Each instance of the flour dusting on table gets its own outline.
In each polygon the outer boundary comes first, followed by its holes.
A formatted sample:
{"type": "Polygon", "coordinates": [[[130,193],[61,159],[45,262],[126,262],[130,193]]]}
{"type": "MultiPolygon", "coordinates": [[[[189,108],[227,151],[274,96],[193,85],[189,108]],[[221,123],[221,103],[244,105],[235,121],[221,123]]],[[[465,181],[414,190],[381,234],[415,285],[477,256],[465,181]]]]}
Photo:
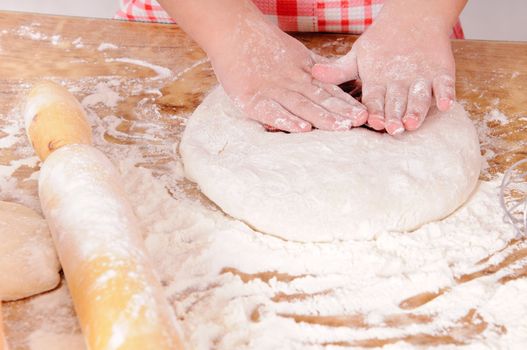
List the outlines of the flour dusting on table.
{"type": "MultiPolygon", "coordinates": [[[[165,124],[181,126],[186,116],[161,111],[156,103],[162,79],[181,77],[164,67],[133,58],[116,58],[109,61],[145,67],[154,70],[154,78],[122,79],[114,76],[62,81],[83,102],[93,128],[97,147],[105,152],[119,168],[132,205],[142,225],[145,242],[190,347],[198,349],[332,349],[344,347],[360,347],[411,348],[434,342],[444,348],[466,345],[470,348],[514,348],[527,343],[527,279],[523,277],[527,253],[527,240],[515,241],[512,227],[504,222],[498,199],[499,178],[480,184],[468,203],[445,220],[428,224],[411,233],[383,232],[375,240],[326,243],[321,244],[288,242],[256,232],[243,223],[228,217],[204,198],[196,194],[196,188],[182,177],[182,165],[172,146],[178,135],[165,124]],[[132,119],[119,108],[124,102],[140,117],[132,119]]],[[[31,299],[25,317],[34,317],[38,326],[29,337],[14,345],[35,350],[61,349],[82,350],[83,346],[66,286],[62,285],[58,290],[31,299]]],[[[26,140],[19,111],[14,108],[11,114],[1,117],[10,120],[0,131],[0,146],[15,147],[15,161],[0,164],[0,199],[17,201],[39,209],[34,190],[38,170],[22,179],[12,177],[22,168],[38,168],[38,162],[26,140]]],[[[505,121],[499,113],[493,113],[477,127],[485,149],[492,142],[487,123],[505,121]]],[[[7,324],[8,332],[26,331],[27,322],[18,319],[7,324]]],[[[28,30],[20,34],[38,37],[28,30]]],[[[29,86],[20,86],[21,93],[28,90],[29,86]]],[[[9,320],[9,304],[4,309],[9,320]]]]}
{"type": "Polygon", "coordinates": [[[155,180],[147,170],[134,168],[130,162],[121,162],[121,171],[137,215],[145,228],[145,241],[190,343],[198,349],[221,349],[318,348],[325,344],[366,345],[374,339],[386,339],[388,344],[406,340],[417,345],[420,335],[427,334],[433,337],[450,337],[452,345],[465,343],[461,328],[470,323],[475,333],[470,335],[470,344],[499,344],[503,347],[527,341],[527,323],[523,322],[527,311],[527,301],[522,301],[522,294],[527,292],[527,281],[520,279],[501,282],[514,271],[514,263],[494,274],[471,279],[472,274],[502,262],[507,252],[506,244],[514,236],[511,227],[503,222],[498,200],[499,181],[482,182],[468,204],[443,221],[429,224],[412,233],[383,233],[377,240],[366,242],[339,242],[323,244],[306,244],[287,242],[255,232],[241,222],[227,218],[220,212],[206,208],[181,194],[173,198],[167,191],[171,176],[155,180]],[[412,303],[411,298],[422,293],[437,293],[437,297],[426,303],[412,303]],[[479,263],[490,255],[489,261],[479,263]]]}

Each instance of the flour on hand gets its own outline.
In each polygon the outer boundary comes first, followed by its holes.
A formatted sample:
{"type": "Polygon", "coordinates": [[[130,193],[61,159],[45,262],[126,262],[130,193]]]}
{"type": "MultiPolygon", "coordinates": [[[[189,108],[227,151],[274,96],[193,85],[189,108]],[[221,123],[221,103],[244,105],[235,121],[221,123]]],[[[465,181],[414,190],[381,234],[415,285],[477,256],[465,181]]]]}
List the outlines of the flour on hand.
{"type": "Polygon", "coordinates": [[[465,202],[476,186],[481,166],[481,157],[476,130],[460,105],[456,105],[450,112],[442,113],[435,110],[430,113],[422,127],[417,132],[408,132],[396,137],[362,128],[339,132],[317,131],[293,134],[267,132],[261,125],[244,117],[220,88],[206,98],[189,120],[180,145],[180,149],[187,176],[198,184],[202,192],[229,214],[244,221],[260,231],[294,241],[325,241],[355,239],[370,239],[384,231],[407,231],[415,229],[426,223],[446,217],[465,202]]]}

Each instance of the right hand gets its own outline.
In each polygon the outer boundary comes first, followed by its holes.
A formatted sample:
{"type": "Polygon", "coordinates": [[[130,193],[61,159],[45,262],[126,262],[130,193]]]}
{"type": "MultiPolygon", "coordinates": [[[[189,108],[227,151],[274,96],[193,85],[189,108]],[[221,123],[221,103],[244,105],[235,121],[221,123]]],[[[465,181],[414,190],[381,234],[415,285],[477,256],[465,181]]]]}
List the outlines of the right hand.
{"type": "Polygon", "coordinates": [[[364,124],[369,117],[366,108],[355,99],[335,85],[322,82],[313,78],[311,74],[311,69],[315,63],[325,63],[325,59],[316,55],[298,41],[271,24],[264,21],[257,23],[247,21],[219,46],[221,49],[209,53],[214,70],[221,84],[234,103],[241,108],[248,117],[277,129],[289,132],[305,132],[315,128],[326,130],[346,130],[364,124]]]}

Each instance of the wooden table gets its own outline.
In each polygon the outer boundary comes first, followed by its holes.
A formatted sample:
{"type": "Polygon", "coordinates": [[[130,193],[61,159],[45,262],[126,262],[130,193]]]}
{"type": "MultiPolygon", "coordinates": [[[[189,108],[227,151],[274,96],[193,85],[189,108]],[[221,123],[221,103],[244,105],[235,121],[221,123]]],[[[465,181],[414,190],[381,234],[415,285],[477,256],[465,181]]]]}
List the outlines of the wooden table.
{"type": "MultiPolygon", "coordinates": [[[[92,91],[101,77],[113,77],[116,89],[124,98],[115,106],[120,119],[112,130],[104,131],[104,140],[110,144],[133,145],[145,156],[145,163],[141,165],[155,170],[159,174],[168,169],[164,166],[172,160],[171,144],[180,138],[185,119],[201,101],[204,96],[217,82],[202,50],[175,25],[142,24],[106,20],[62,17],[0,12],[0,140],[9,134],[4,129],[15,118],[21,118],[19,106],[23,96],[33,82],[46,77],[61,82],[82,98],[92,91]],[[169,68],[175,75],[174,79],[161,79],[148,64],[169,68]],[[158,138],[145,138],[147,123],[158,125],[158,138]],[[144,85],[141,91],[130,91],[139,81],[144,85]],[[119,48],[114,50],[101,43],[111,43],[119,48]]],[[[467,40],[453,42],[457,68],[457,95],[481,131],[482,149],[490,166],[481,174],[483,179],[489,179],[526,155],[527,125],[527,43],[488,42],[467,40]],[[499,110],[510,118],[507,123],[485,119],[486,115],[494,109],[499,110]]],[[[4,304],[7,333],[15,349],[27,348],[26,338],[34,322],[28,300],[4,304]]],[[[348,51],[356,37],[336,35],[305,34],[296,36],[309,47],[323,55],[338,55],[348,51]]],[[[37,206],[36,180],[31,176],[39,165],[22,163],[12,175],[20,192],[16,195],[0,192],[0,199],[29,202],[37,206]]],[[[18,139],[8,147],[0,149],[0,166],[7,166],[31,153],[24,135],[20,134],[18,139]]],[[[60,304],[61,328],[69,332],[78,331],[71,304],[60,304]]],[[[419,344],[449,344],[449,338],[422,337],[413,341],[419,344]]],[[[435,295],[418,295],[408,301],[408,307],[434,299],[435,295]]],[[[527,250],[518,250],[505,264],[527,258],[527,250]]],[[[498,270],[504,266],[495,266],[464,278],[473,278],[498,270]]],[[[527,268],[522,268],[515,278],[527,278],[527,268]]],[[[467,336],[481,329],[467,325],[467,336]]],[[[99,113],[108,113],[108,107],[97,106],[99,113]]],[[[362,345],[383,345],[374,342],[362,345]]],[[[40,316],[40,324],[46,317],[40,316]]]]}

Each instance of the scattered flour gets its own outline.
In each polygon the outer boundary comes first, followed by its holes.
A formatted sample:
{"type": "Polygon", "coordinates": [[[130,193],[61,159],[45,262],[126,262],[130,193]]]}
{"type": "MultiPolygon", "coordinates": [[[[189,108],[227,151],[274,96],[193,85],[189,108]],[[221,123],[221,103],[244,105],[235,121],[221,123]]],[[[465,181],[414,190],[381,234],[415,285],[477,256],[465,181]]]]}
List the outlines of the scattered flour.
{"type": "Polygon", "coordinates": [[[22,113],[19,106],[15,106],[10,112],[4,115],[0,115],[0,119],[3,123],[0,128],[0,200],[9,201],[15,201],[40,212],[40,207],[37,199],[25,186],[34,176],[38,175],[38,171],[25,178],[15,178],[13,175],[22,168],[35,168],[39,161],[33,150],[26,141],[25,131],[23,123],[22,113]],[[9,148],[12,149],[11,156],[3,159],[3,151],[9,148]]]}
{"type": "Polygon", "coordinates": [[[17,142],[19,138],[16,133],[18,132],[19,128],[19,126],[15,124],[8,124],[3,127],[1,131],[4,135],[4,136],[0,138],[0,148],[8,148],[12,146],[17,142]]]}
{"type": "Polygon", "coordinates": [[[497,109],[493,109],[485,115],[484,118],[487,121],[495,121],[501,124],[505,124],[509,122],[508,117],[501,112],[501,111],[497,109]]]}
{"type": "Polygon", "coordinates": [[[36,24],[34,23],[30,25],[23,25],[18,28],[15,32],[17,35],[33,40],[45,40],[49,39],[47,35],[37,30],[40,24],[36,24]]]}
{"type": "Polygon", "coordinates": [[[111,89],[108,83],[100,82],[95,87],[95,92],[87,96],[83,99],[81,103],[85,108],[95,106],[100,103],[104,104],[106,106],[111,107],[115,107],[122,98],[118,93],[111,89]]]}
{"type": "Polygon", "coordinates": [[[60,41],[61,37],[60,35],[54,35],[51,37],[51,41],[52,45],[58,45],[60,41]]]}
{"type": "MultiPolygon", "coordinates": [[[[118,165],[131,202],[142,226],[145,243],[186,336],[187,348],[204,349],[336,349],[386,344],[385,349],[419,348],[422,341],[438,340],[446,350],[461,345],[474,349],[520,349],[527,343],[527,278],[518,278],[526,265],[527,240],[511,243],[515,231],[503,221],[498,201],[499,179],[481,183],[469,202],[446,219],[426,225],[410,234],[384,232],[372,241],[315,244],[288,242],[256,232],[244,224],[225,216],[204,198],[196,199],[188,194],[196,189],[183,178],[182,164],[169,153],[174,140],[157,122],[155,111],[147,108],[153,101],[141,100],[152,119],[138,124],[150,136],[148,152],[166,157],[168,172],[156,173],[141,167],[146,161],[136,144],[124,147],[106,142],[103,136],[123,119],[114,110],[120,100],[119,91],[111,79],[102,81],[82,82],[91,88],[77,90],[78,94],[88,94],[83,101],[94,127],[96,144],[118,165]],[[112,115],[96,116],[99,107],[111,108],[112,115]]],[[[66,286],[37,297],[29,302],[29,313],[39,327],[21,344],[12,344],[12,348],[28,348],[32,350],[84,349],[66,286]]],[[[12,175],[21,166],[34,166],[38,163],[25,139],[21,120],[0,128],[0,144],[17,149],[17,161],[0,165],[0,199],[10,199],[39,206],[34,193],[26,193],[12,175]]],[[[127,90],[140,92],[145,81],[174,77],[169,69],[138,60],[123,58],[116,61],[144,66],[154,70],[158,76],[134,82],[127,90]]],[[[28,325],[23,320],[11,327],[22,329],[28,325]]],[[[145,140],[144,133],[126,137],[145,140]]],[[[9,120],[16,120],[14,115],[8,115],[9,120]]],[[[491,142],[489,135],[483,146],[491,142]]]]}
{"type": "Polygon", "coordinates": [[[411,339],[421,334],[440,337],[449,329],[461,331],[467,324],[460,321],[469,314],[476,314],[474,322],[484,324],[483,329],[465,338],[459,333],[458,341],[473,345],[496,344],[503,349],[527,340],[527,322],[520,322],[527,311],[527,300],[519,297],[527,291],[527,281],[523,278],[502,284],[497,281],[511,275],[518,266],[511,265],[491,274],[465,281],[463,277],[499,263],[515,248],[507,248],[507,243],[514,235],[511,226],[503,222],[498,200],[499,180],[481,183],[477,191],[466,205],[445,220],[429,224],[410,234],[386,232],[373,241],[315,244],[306,244],[287,242],[255,232],[241,222],[227,218],[219,211],[207,208],[184,196],[170,197],[165,180],[154,179],[148,170],[136,168],[130,160],[121,163],[121,172],[137,215],[145,228],[145,241],[187,336],[190,347],[198,349],[215,349],[323,348],[324,344],[339,342],[350,344],[373,339],[411,339]],[[430,302],[410,308],[402,306],[407,299],[422,293],[433,293],[445,291],[430,302]],[[389,323],[395,318],[407,318],[408,324],[389,323]],[[352,326],[355,319],[361,319],[360,326],[352,326]],[[486,262],[477,263],[490,255],[494,256],[486,262]],[[327,321],[329,316],[336,316],[337,321],[327,321]],[[511,315],[503,309],[515,309],[511,315]]]}
{"type": "MultiPolygon", "coordinates": [[[[11,32],[15,34],[20,37],[30,39],[36,41],[49,41],[54,47],[60,44],[62,38],[61,35],[56,34],[52,35],[48,35],[43,33],[39,30],[40,23],[32,23],[28,25],[22,25],[15,29],[11,30],[11,32]]],[[[82,38],[78,38],[72,43],[77,47],[82,44],[80,40],[82,38]]],[[[0,34],[7,34],[9,31],[3,30],[0,34]]]]}
{"type": "Polygon", "coordinates": [[[84,44],[81,37],[77,37],[72,43],[76,48],[83,48],[84,46],[84,44]]]}
{"type": "MultiPolygon", "coordinates": [[[[32,321],[40,325],[39,329],[30,334],[27,340],[27,344],[12,344],[14,349],[18,346],[32,350],[84,350],[84,339],[80,332],[79,326],[72,309],[73,305],[66,285],[62,284],[59,288],[51,292],[43,294],[32,299],[29,305],[28,313],[34,316],[32,321]]],[[[23,328],[24,324],[19,326],[23,328]]]]}

